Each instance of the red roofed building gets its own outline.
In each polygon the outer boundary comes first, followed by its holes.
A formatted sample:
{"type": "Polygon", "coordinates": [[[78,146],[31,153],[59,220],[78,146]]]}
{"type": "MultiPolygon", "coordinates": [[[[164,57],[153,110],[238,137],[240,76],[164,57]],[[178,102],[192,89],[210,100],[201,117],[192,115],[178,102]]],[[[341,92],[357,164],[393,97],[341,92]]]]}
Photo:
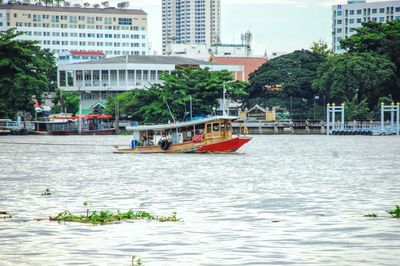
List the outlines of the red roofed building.
{"type": "Polygon", "coordinates": [[[93,56],[105,56],[105,53],[104,53],[100,51],[70,51],[70,54],[74,55],[93,56]]]}
{"type": "Polygon", "coordinates": [[[218,63],[219,64],[228,65],[243,66],[244,70],[244,72],[235,72],[235,78],[238,80],[244,81],[248,81],[249,79],[249,75],[255,71],[265,63],[268,61],[267,58],[263,57],[210,57],[210,62],[218,63]]]}

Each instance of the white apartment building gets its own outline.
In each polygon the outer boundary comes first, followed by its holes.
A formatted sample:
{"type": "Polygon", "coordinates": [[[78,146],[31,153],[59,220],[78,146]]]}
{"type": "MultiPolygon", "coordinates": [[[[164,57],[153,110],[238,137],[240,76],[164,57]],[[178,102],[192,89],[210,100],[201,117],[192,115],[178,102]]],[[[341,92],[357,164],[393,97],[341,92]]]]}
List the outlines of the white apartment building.
{"type": "Polygon", "coordinates": [[[10,28],[16,28],[18,32],[23,32],[19,39],[38,41],[41,47],[50,49],[56,56],[60,53],[73,50],[78,51],[99,51],[103,52],[109,56],[130,55],[148,55],[147,15],[143,10],[131,9],[76,7],[46,6],[22,4],[4,4],[0,6],[0,31],[4,31],[10,28]]]}
{"type": "Polygon", "coordinates": [[[221,18],[221,0],[162,0],[162,28],[163,54],[170,54],[170,49],[169,45],[174,44],[206,44],[208,48],[212,45],[220,42],[221,18]]]}
{"type": "Polygon", "coordinates": [[[332,43],[333,49],[335,53],[341,53],[345,51],[340,45],[340,40],[347,38],[356,33],[355,29],[361,27],[362,23],[371,21],[375,22],[384,23],[392,21],[400,18],[400,1],[370,2],[366,2],[366,0],[348,0],[347,4],[333,6],[333,12],[332,16],[333,24],[332,35],[333,39],[332,43]]]}

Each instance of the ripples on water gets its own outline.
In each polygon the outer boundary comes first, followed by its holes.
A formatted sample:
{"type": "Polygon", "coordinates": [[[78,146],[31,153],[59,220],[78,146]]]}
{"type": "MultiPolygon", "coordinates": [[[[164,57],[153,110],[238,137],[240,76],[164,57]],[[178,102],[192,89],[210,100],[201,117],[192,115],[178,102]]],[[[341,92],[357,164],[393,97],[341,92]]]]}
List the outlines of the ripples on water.
{"type": "Polygon", "coordinates": [[[400,241],[399,220],[388,218],[384,212],[400,202],[400,137],[258,136],[241,150],[242,155],[117,155],[112,153],[114,145],[129,144],[129,136],[77,136],[65,137],[43,136],[2,136],[0,142],[51,143],[72,143],[86,146],[15,145],[0,143],[0,209],[13,213],[14,219],[0,220],[0,265],[130,265],[131,256],[141,256],[144,265],[278,265],[286,264],[323,265],[398,265],[400,254],[400,241]],[[69,223],[61,224],[33,219],[54,215],[66,209],[76,212],[84,212],[83,202],[88,200],[93,210],[107,209],[112,211],[145,210],[157,215],[167,215],[176,210],[183,223],[133,222],[114,225],[96,226],[69,223]],[[47,198],[39,196],[48,187],[55,192],[47,198]],[[362,214],[377,212],[380,218],[365,218],[362,214]],[[90,148],[87,144],[99,145],[90,148]]]}

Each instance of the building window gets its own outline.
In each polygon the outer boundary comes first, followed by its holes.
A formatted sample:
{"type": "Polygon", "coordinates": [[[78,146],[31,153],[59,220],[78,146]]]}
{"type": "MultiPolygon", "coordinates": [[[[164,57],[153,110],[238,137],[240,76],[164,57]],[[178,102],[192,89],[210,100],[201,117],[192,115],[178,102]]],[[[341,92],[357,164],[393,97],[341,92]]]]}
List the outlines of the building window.
{"type": "Polygon", "coordinates": [[[94,24],[95,22],[95,17],[87,17],[87,23],[90,24],[94,24]]]}
{"type": "Polygon", "coordinates": [[[121,25],[132,25],[132,19],[130,18],[119,18],[118,20],[118,24],[121,25]]]}
{"type": "Polygon", "coordinates": [[[69,19],[69,23],[77,23],[77,17],[75,16],[70,16],[69,19]]]}
{"type": "Polygon", "coordinates": [[[56,23],[60,22],[60,16],[51,16],[52,20],[50,20],[54,23],[56,23]]]}
{"type": "Polygon", "coordinates": [[[107,86],[108,84],[108,71],[106,70],[102,70],[101,73],[103,86],[107,86]]]}

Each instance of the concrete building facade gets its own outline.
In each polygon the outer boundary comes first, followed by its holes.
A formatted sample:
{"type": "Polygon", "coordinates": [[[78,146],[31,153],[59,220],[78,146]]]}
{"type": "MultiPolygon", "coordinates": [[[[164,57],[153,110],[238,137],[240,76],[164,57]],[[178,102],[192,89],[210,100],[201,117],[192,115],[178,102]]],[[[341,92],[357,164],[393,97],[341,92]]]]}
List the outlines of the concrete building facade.
{"type": "Polygon", "coordinates": [[[163,54],[170,54],[170,45],[175,44],[206,44],[208,48],[212,45],[220,42],[221,26],[221,0],[162,0],[162,44],[163,54]]]}
{"type": "Polygon", "coordinates": [[[366,2],[366,0],[348,0],[347,4],[339,5],[334,5],[332,8],[332,46],[335,53],[341,53],[345,51],[340,45],[340,41],[356,33],[356,29],[362,26],[362,23],[371,21],[375,22],[384,23],[392,21],[400,18],[400,1],[370,2],[366,2]]]}
{"type": "Polygon", "coordinates": [[[109,56],[132,55],[148,55],[147,15],[143,10],[134,9],[65,7],[57,6],[46,6],[22,4],[4,4],[0,6],[0,31],[4,31],[10,28],[16,28],[18,32],[24,33],[18,39],[38,41],[41,47],[50,49],[56,55],[59,53],[73,50],[84,51],[99,51],[103,52],[109,56]]]}

